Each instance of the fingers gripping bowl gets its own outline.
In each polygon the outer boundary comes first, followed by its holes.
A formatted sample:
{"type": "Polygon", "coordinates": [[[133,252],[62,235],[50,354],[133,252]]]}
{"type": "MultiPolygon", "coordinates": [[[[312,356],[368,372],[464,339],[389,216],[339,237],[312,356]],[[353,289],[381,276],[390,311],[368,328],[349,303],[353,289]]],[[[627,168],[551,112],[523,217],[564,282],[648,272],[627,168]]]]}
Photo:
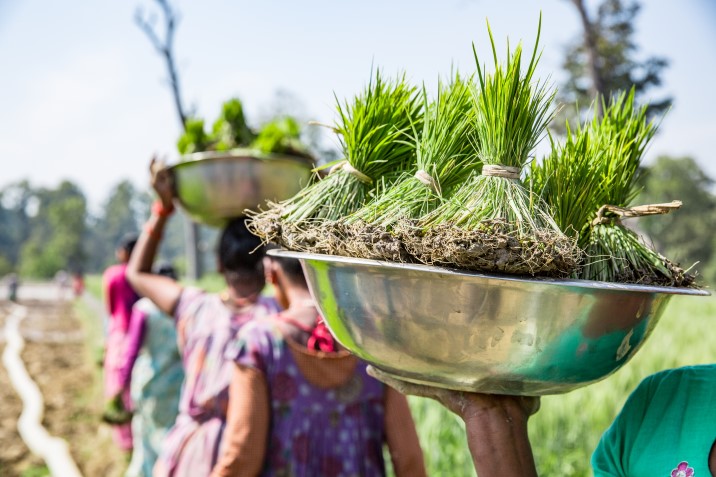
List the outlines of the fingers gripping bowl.
{"type": "Polygon", "coordinates": [[[531,279],[458,271],[436,267],[277,250],[268,253],[300,259],[311,291],[329,328],[340,343],[357,356],[394,377],[411,382],[459,390],[518,395],[540,395],[564,393],[602,379],[620,368],[639,350],[658,322],[670,298],[675,294],[709,295],[703,290],[632,285],[580,280],[531,279]]]}

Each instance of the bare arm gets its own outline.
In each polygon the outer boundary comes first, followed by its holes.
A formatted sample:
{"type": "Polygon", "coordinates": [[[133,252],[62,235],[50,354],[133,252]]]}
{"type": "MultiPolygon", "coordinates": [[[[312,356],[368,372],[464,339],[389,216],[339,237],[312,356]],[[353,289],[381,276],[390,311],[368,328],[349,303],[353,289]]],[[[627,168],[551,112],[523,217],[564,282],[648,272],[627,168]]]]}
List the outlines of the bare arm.
{"type": "Polygon", "coordinates": [[[127,278],[134,289],[139,295],[147,297],[157,305],[163,312],[172,315],[182,291],[182,286],[174,280],[168,277],[152,274],[151,269],[169,215],[173,209],[172,200],[173,196],[171,176],[166,169],[158,170],[158,163],[153,159],[151,164],[152,174],[152,184],[160,199],[162,207],[157,210],[153,207],[152,214],[145,225],[130,258],[127,268],[127,278]]]}
{"type": "Polygon", "coordinates": [[[462,416],[465,421],[468,445],[478,475],[488,475],[499,467],[501,476],[512,477],[537,477],[537,472],[528,436],[527,427],[528,416],[519,402],[517,397],[507,396],[500,396],[487,402],[482,397],[475,399],[470,398],[466,415],[462,416]]]}
{"type": "Polygon", "coordinates": [[[426,477],[426,471],[422,452],[412,416],[405,396],[390,387],[386,387],[385,400],[385,424],[386,438],[394,469],[397,477],[426,477]]]}
{"type": "Polygon", "coordinates": [[[534,398],[515,396],[492,395],[454,391],[418,385],[397,380],[370,366],[368,371],[371,375],[403,393],[435,399],[462,418],[466,425],[467,440],[477,475],[492,475],[496,469],[500,469],[500,475],[504,477],[537,477],[537,473],[527,431],[528,417],[538,409],[539,400],[534,398]]]}
{"type": "Polygon", "coordinates": [[[219,459],[211,474],[211,477],[253,477],[259,475],[263,466],[269,429],[270,412],[269,405],[268,385],[262,372],[256,369],[237,365],[235,369],[229,391],[229,403],[226,427],[224,431],[219,459]]]}

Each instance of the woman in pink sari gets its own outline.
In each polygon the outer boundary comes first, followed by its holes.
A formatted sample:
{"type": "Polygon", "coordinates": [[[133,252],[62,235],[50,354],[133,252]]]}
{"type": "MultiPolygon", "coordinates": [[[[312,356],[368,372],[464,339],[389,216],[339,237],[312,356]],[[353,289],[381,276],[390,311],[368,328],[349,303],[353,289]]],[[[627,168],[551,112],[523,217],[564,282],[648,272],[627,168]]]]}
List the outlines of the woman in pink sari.
{"type": "MultiPolygon", "coordinates": [[[[134,303],[138,300],[138,296],[127,280],[126,275],[127,264],[137,240],[136,235],[126,235],[122,240],[116,252],[117,259],[120,263],[109,267],[103,274],[103,287],[104,295],[109,314],[105,347],[104,370],[104,377],[105,397],[109,399],[121,393],[121,403],[115,403],[121,407],[130,408],[131,404],[128,390],[123,390],[120,380],[120,370],[128,326],[134,303]]],[[[125,452],[130,452],[132,448],[132,440],[131,425],[128,418],[127,422],[113,425],[113,437],[117,446],[125,452]]]]}

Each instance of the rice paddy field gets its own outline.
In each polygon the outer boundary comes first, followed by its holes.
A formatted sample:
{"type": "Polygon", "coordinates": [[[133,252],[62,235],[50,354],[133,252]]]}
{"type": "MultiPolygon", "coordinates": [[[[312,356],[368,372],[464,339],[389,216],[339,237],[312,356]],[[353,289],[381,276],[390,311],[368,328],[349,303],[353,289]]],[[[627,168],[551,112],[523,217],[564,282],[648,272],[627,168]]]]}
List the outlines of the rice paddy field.
{"type": "MultiPolygon", "coordinates": [[[[716,297],[673,297],[652,335],[629,363],[605,380],[567,394],[542,398],[540,411],[530,419],[530,436],[539,473],[546,476],[591,476],[590,457],[601,435],[614,418],[630,393],[643,378],[656,371],[681,366],[716,362],[716,297]]],[[[422,398],[411,398],[411,405],[428,466],[428,476],[472,476],[476,475],[468,452],[461,421],[435,402],[422,398]]]]}

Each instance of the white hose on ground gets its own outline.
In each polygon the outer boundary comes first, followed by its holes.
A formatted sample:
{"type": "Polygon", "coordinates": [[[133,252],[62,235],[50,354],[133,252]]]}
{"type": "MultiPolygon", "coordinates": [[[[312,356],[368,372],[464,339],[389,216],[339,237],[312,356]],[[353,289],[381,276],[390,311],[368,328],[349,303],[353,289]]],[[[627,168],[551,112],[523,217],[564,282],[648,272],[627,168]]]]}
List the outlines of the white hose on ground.
{"type": "Polygon", "coordinates": [[[7,343],[2,358],[3,363],[8,373],[11,383],[23,402],[23,410],[18,422],[18,431],[23,440],[31,451],[43,459],[53,477],[82,477],[69,452],[69,447],[64,439],[51,436],[41,424],[44,410],[44,405],[42,395],[38,387],[30,377],[21,358],[21,352],[24,346],[24,342],[18,327],[27,314],[27,308],[15,304],[5,322],[5,336],[7,343]]]}

